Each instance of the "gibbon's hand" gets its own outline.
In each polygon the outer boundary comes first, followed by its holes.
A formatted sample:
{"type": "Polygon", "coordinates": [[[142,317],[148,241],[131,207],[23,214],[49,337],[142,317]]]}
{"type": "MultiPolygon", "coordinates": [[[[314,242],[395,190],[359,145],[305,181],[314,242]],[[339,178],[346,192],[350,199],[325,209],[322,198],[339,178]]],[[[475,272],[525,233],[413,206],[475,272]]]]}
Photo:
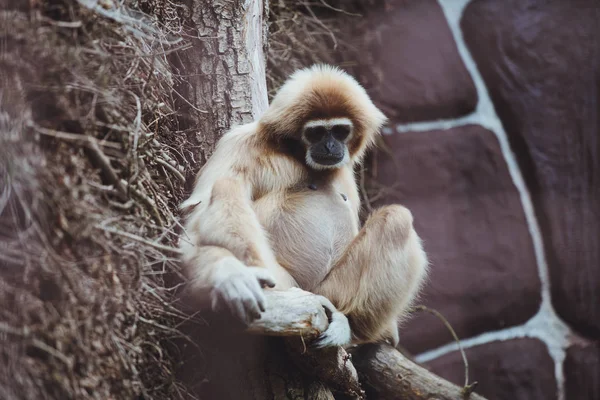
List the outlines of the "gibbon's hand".
{"type": "Polygon", "coordinates": [[[271,287],[275,287],[275,280],[267,269],[260,267],[250,267],[246,266],[236,259],[228,259],[226,265],[221,265],[215,285],[211,293],[211,306],[213,311],[217,311],[225,307],[229,309],[231,313],[241,321],[248,324],[255,320],[260,318],[261,312],[265,311],[266,301],[262,288],[266,286],[271,287]]]}
{"type": "Polygon", "coordinates": [[[311,345],[312,346],[318,348],[341,346],[345,346],[351,343],[352,337],[351,329],[347,317],[336,309],[334,305],[326,298],[322,296],[318,296],[322,299],[322,305],[329,319],[329,325],[326,331],[321,334],[311,345]]]}

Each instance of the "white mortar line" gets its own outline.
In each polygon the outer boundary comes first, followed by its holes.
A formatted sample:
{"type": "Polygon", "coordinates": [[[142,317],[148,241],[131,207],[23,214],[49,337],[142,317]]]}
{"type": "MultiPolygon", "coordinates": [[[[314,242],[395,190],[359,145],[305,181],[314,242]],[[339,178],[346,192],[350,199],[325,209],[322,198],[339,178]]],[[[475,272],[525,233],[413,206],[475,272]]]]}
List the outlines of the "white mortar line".
{"type": "Polygon", "coordinates": [[[474,112],[465,116],[454,119],[443,119],[431,121],[408,123],[395,125],[395,129],[389,128],[384,128],[381,132],[385,135],[389,135],[397,133],[418,132],[436,130],[447,130],[453,128],[471,124],[478,124],[479,114],[474,112]]]}
{"type": "MultiPolygon", "coordinates": [[[[569,327],[556,315],[551,302],[550,281],[543,241],[530,195],[502,124],[496,113],[486,86],[464,41],[460,24],[463,12],[470,0],[438,0],[450,27],[460,55],[475,85],[478,96],[478,103],[474,113],[454,120],[444,120],[400,125],[396,127],[396,132],[421,131],[435,129],[444,129],[476,123],[494,131],[513,182],[519,194],[532,242],[541,286],[541,303],[539,311],[526,324],[493,332],[487,332],[475,337],[461,341],[461,345],[467,348],[486,343],[524,337],[537,338],[546,344],[549,353],[555,364],[554,372],[557,383],[558,400],[565,400],[564,385],[563,362],[566,355],[565,351],[574,336],[569,327]]],[[[429,361],[458,349],[457,343],[452,343],[418,355],[415,359],[420,362],[429,361]]]]}
{"type": "MultiPolygon", "coordinates": [[[[585,342],[587,341],[571,333],[569,327],[563,323],[560,319],[555,316],[553,310],[547,310],[548,303],[542,303],[539,311],[533,317],[523,324],[496,331],[486,332],[471,338],[461,340],[461,345],[464,349],[495,341],[504,341],[519,338],[535,338],[545,343],[548,348],[549,353],[555,363],[559,361],[561,368],[565,355],[563,340],[566,338],[573,338],[568,342],[585,342]]],[[[452,342],[432,350],[422,353],[415,357],[416,362],[427,362],[459,349],[457,343],[452,342]]]]}
{"type": "Polygon", "coordinates": [[[467,125],[480,125],[488,129],[493,130],[494,126],[490,125],[490,121],[486,119],[484,114],[478,111],[478,109],[480,102],[478,102],[478,106],[475,111],[464,116],[452,119],[441,119],[437,120],[399,124],[394,127],[394,129],[387,127],[382,130],[383,135],[391,135],[396,133],[417,132],[436,130],[446,130],[467,125]]]}

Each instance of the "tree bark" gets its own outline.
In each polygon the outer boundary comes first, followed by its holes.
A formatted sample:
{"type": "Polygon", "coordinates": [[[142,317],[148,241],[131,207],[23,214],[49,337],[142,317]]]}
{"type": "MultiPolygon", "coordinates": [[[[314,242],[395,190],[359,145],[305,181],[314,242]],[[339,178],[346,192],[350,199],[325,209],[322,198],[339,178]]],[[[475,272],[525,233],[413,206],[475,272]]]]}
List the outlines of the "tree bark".
{"type": "Polygon", "coordinates": [[[170,59],[173,69],[181,76],[174,93],[178,108],[178,120],[180,129],[187,132],[189,142],[194,143],[195,147],[186,149],[188,158],[196,162],[187,172],[192,176],[211,154],[218,139],[232,126],[251,122],[264,112],[268,105],[265,71],[265,52],[267,29],[266,19],[268,3],[261,0],[186,0],[181,17],[185,25],[185,34],[189,47],[173,54],[170,59]]]}

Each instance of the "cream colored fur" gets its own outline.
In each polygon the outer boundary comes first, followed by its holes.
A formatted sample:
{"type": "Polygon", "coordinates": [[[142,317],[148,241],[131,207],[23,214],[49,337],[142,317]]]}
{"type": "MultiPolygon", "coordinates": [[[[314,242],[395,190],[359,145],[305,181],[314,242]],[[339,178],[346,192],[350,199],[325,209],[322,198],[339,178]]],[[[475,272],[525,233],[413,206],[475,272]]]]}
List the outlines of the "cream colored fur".
{"type": "Polygon", "coordinates": [[[296,72],[278,93],[269,109],[259,121],[234,128],[221,138],[213,155],[200,172],[194,191],[181,206],[189,212],[185,225],[187,236],[182,242],[184,264],[199,306],[216,309],[227,308],[241,320],[252,321],[266,305],[261,286],[275,286],[275,290],[297,286],[323,296],[323,305],[333,313],[330,327],[319,342],[321,346],[346,345],[351,341],[350,326],[354,343],[386,339],[397,344],[396,321],[402,318],[426,277],[427,261],[421,242],[413,227],[411,213],[403,206],[388,206],[376,211],[360,229],[358,217],[360,202],[353,170],[385,121],[385,116],[375,107],[362,87],[350,76],[332,67],[318,66],[296,72]],[[322,171],[310,163],[287,152],[281,144],[284,139],[294,140],[301,146],[308,146],[302,139],[302,131],[306,124],[329,124],[347,120],[354,128],[347,144],[348,160],[332,170],[322,171]],[[318,112],[319,118],[308,118],[318,112]],[[336,101],[344,101],[343,108],[336,101]],[[315,110],[315,104],[324,108],[315,110]]]}

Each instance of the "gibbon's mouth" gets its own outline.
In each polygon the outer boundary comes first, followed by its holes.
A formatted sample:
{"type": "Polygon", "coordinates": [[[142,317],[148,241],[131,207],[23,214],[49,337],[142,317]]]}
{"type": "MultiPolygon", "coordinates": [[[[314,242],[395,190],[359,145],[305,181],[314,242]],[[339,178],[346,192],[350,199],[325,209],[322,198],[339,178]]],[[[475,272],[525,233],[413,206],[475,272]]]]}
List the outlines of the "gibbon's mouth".
{"type": "Polygon", "coordinates": [[[343,153],[339,154],[318,154],[312,153],[311,155],[314,162],[315,162],[322,165],[334,165],[339,163],[344,160],[344,155],[343,153]]]}

